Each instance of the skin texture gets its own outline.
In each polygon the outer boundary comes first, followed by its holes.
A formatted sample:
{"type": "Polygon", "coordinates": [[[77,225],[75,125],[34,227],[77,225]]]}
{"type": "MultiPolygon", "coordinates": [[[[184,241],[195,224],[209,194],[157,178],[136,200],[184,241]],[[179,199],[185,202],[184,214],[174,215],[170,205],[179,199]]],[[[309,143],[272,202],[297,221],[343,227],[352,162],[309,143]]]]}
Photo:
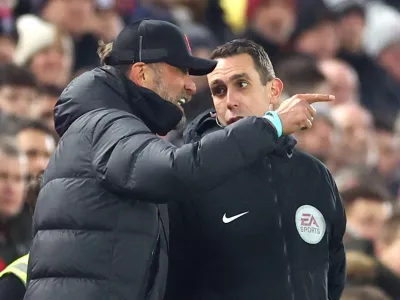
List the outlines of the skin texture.
{"type": "Polygon", "coordinates": [[[53,45],[42,50],[35,54],[32,58],[30,62],[29,68],[35,75],[41,83],[46,84],[52,84],[58,86],[65,86],[68,82],[71,74],[72,64],[72,57],[63,51],[62,47],[58,45],[53,45]]]}
{"type": "Polygon", "coordinates": [[[388,243],[378,242],[378,247],[377,245],[378,250],[378,254],[377,255],[381,262],[386,266],[393,272],[398,276],[400,276],[400,254],[399,256],[400,250],[400,228],[397,228],[397,237],[393,241],[388,243]]]}
{"type": "Polygon", "coordinates": [[[17,138],[19,148],[23,151],[26,156],[28,160],[28,171],[29,175],[33,178],[40,174],[46,168],[49,161],[51,155],[55,149],[56,145],[54,139],[49,135],[41,131],[32,128],[28,128],[18,133],[17,138]]]}
{"type": "Polygon", "coordinates": [[[263,85],[261,81],[260,76],[255,67],[252,57],[247,54],[241,54],[229,57],[217,59],[218,63],[214,71],[207,76],[219,122],[225,126],[230,124],[244,117],[251,116],[262,116],[276,104],[279,102],[279,98],[283,89],[283,84],[281,80],[277,78],[263,85]]]}
{"type": "Polygon", "coordinates": [[[28,117],[31,105],[37,95],[36,90],[30,87],[16,86],[4,85],[6,86],[0,87],[0,110],[12,115],[15,115],[21,117],[28,117]]]}
{"type": "Polygon", "coordinates": [[[7,218],[12,217],[18,214],[21,210],[23,205],[24,193],[25,180],[26,172],[26,158],[21,156],[22,157],[17,157],[6,155],[0,152],[0,218],[7,218]]]}
{"type": "Polygon", "coordinates": [[[373,129],[372,117],[368,111],[362,107],[356,104],[342,104],[332,108],[332,116],[340,131],[340,138],[335,146],[335,155],[340,162],[350,164],[366,164],[369,159],[369,155],[373,152],[372,145],[375,144],[370,141],[375,137],[372,135],[373,129]]]}
{"type": "Polygon", "coordinates": [[[31,106],[30,112],[30,116],[32,119],[39,120],[46,123],[47,126],[51,129],[55,131],[53,116],[54,112],[54,108],[58,98],[54,96],[48,95],[43,94],[34,101],[33,102],[31,106]]]}
{"type": "MultiPolygon", "coordinates": [[[[187,70],[177,68],[165,63],[148,64],[140,63],[136,63],[132,66],[129,77],[132,81],[139,86],[147,88],[155,92],[162,98],[178,107],[183,113],[183,109],[179,102],[182,98],[189,102],[196,91],[196,85],[187,70]]],[[[185,118],[183,117],[180,123],[177,127],[181,127],[185,122],[185,118]]]]}
{"type": "Polygon", "coordinates": [[[330,90],[336,97],[335,105],[343,104],[348,103],[359,103],[358,88],[358,76],[356,72],[346,63],[342,61],[335,59],[327,59],[320,62],[320,66],[321,70],[325,76],[327,78],[330,90]]]}
{"type": "Polygon", "coordinates": [[[374,241],[377,239],[382,228],[384,223],[389,216],[389,211],[386,203],[370,199],[359,198],[355,200],[353,204],[346,209],[348,226],[357,233],[360,237],[374,241]]]}

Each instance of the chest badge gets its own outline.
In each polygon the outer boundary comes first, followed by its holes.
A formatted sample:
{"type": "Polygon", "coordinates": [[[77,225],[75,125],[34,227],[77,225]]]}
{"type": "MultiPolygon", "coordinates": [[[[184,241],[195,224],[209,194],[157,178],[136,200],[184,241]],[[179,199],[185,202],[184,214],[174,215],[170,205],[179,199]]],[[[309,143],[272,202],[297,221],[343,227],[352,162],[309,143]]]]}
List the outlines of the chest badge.
{"type": "Polygon", "coordinates": [[[324,218],[321,212],[316,208],[312,206],[308,205],[303,205],[297,209],[295,217],[295,221],[297,230],[301,238],[306,242],[310,244],[318,244],[322,239],[325,233],[326,229],[326,223],[324,218]]]}

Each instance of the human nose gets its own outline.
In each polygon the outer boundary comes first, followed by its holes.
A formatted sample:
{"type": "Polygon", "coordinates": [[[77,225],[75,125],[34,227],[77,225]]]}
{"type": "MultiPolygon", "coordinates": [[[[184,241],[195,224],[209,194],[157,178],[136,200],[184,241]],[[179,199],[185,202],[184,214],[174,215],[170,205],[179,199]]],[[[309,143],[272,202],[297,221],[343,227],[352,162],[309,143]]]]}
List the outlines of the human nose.
{"type": "Polygon", "coordinates": [[[234,92],[229,92],[229,90],[226,96],[226,101],[227,107],[230,111],[231,110],[238,107],[239,106],[239,102],[237,98],[237,97],[234,92]]]}
{"type": "Polygon", "coordinates": [[[190,96],[193,96],[196,92],[196,87],[195,83],[189,75],[188,75],[186,80],[185,83],[185,89],[190,96]]]}

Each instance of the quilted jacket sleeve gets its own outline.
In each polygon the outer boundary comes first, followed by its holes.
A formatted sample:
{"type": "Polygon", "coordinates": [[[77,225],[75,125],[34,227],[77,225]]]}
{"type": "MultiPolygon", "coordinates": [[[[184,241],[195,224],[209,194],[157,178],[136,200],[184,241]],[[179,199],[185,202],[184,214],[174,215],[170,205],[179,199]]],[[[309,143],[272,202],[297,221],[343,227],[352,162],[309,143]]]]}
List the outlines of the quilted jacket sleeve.
{"type": "Polygon", "coordinates": [[[222,130],[208,135],[196,143],[177,148],[150,132],[148,128],[137,118],[130,114],[119,111],[114,111],[107,114],[100,120],[96,124],[92,134],[92,161],[99,180],[109,188],[121,193],[127,193],[142,201],[157,203],[166,203],[172,201],[184,201],[189,193],[201,193],[216,187],[239,170],[253,163],[273,150],[277,141],[277,135],[274,128],[265,119],[253,117],[243,119],[222,130]]]}

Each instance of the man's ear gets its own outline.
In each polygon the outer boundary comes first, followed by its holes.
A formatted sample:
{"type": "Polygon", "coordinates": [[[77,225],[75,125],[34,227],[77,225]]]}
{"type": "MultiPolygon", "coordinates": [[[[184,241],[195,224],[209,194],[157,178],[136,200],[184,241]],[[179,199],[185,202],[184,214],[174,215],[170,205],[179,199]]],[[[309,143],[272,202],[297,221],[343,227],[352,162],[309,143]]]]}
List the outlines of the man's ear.
{"type": "Polygon", "coordinates": [[[129,72],[129,79],[135,83],[137,85],[142,87],[146,86],[147,75],[145,71],[145,64],[141,62],[140,62],[133,64],[129,72]]]}
{"type": "Polygon", "coordinates": [[[270,88],[269,90],[270,96],[269,94],[270,104],[271,104],[275,107],[279,104],[281,93],[282,95],[283,87],[283,83],[279,78],[275,78],[268,84],[270,84],[270,88]]]}

